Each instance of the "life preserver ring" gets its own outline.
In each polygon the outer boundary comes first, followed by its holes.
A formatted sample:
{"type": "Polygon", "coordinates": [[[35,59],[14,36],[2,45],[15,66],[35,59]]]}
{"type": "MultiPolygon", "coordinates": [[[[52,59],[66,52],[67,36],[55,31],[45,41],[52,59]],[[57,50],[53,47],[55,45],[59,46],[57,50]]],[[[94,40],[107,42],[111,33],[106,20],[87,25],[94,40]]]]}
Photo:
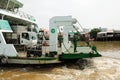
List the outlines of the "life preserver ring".
{"type": "Polygon", "coordinates": [[[1,55],[0,58],[0,64],[7,64],[8,62],[8,57],[3,55],[1,55]]]}

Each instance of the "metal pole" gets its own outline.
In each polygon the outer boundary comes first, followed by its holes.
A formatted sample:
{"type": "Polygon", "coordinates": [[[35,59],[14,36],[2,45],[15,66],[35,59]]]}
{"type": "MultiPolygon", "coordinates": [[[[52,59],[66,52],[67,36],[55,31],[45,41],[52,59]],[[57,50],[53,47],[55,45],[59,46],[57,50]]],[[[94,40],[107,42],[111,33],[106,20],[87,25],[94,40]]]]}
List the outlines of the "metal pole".
{"type": "Polygon", "coordinates": [[[14,3],[12,9],[13,13],[14,12],[15,2],[14,3]]]}
{"type": "MultiPolygon", "coordinates": [[[[5,11],[6,9],[7,11],[10,1],[10,0],[8,0],[6,7],[5,11]]],[[[3,13],[2,18],[3,21],[5,15],[3,13]]]]}

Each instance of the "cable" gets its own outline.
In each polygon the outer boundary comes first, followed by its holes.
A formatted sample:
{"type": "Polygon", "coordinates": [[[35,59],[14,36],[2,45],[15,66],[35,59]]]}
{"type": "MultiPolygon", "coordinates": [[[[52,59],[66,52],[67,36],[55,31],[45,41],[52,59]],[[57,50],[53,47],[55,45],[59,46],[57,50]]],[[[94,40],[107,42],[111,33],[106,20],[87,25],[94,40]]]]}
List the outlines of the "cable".
{"type": "Polygon", "coordinates": [[[83,31],[84,32],[85,32],[82,26],[78,20],[77,21],[83,31]]]}
{"type": "Polygon", "coordinates": [[[85,42],[85,40],[86,40],[84,36],[82,35],[80,33],[76,27],[74,26],[72,27],[79,33],[85,42]]]}
{"type": "MultiPolygon", "coordinates": [[[[82,35],[80,33],[76,27],[74,25],[73,27],[81,36],[86,43],[87,44],[86,38],[82,35]]],[[[80,24],[78,20],[77,21],[79,25],[83,31],[84,32],[85,32],[81,24],[80,24]]]]}
{"type": "MultiPolygon", "coordinates": [[[[64,43],[64,42],[63,40],[63,45],[67,52],[70,53],[70,52],[66,47],[64,43]]],[[[60,35],[62,35],[59,28],[58,28],[60,35]]]]}

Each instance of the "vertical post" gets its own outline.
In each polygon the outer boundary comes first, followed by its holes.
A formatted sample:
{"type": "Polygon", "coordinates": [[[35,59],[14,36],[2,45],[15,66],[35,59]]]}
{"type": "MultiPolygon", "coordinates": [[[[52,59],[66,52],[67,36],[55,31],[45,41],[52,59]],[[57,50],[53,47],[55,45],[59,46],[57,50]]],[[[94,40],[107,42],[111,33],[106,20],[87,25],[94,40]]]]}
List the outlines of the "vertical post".
{"type": "MultiPolygon", "coordinates": [[[[50,43],[49,41],[50,47],[50,52],[54,52],[55,50],[57,53],[57,47],[58,49],[57,44],[58,44],[57,41],[58,38],[57,29],[56,27],[50,27],[50,43]]],[[[53,26],[52,24],[51,26],[53,26]]]]}
{"type": "Polygon", "coordinates": [[[31,24],[31,31],[29,32],[33,32],[34,26],[35,25],[31,24]]]}
{"type": "MultiPolygon", "coordinates": [[[[6,7],[5,11],[6,9],[7,11],[10,1],[10,0],[8,0],[6,7]]],[[[5,15],[3,13],[2,18],[3,21],[5,15]]]]}
{"type": "Polygon", "coordinates": [[[13,13],[14,12],[15,2],[14,3],[12,9],[13,13]]]}

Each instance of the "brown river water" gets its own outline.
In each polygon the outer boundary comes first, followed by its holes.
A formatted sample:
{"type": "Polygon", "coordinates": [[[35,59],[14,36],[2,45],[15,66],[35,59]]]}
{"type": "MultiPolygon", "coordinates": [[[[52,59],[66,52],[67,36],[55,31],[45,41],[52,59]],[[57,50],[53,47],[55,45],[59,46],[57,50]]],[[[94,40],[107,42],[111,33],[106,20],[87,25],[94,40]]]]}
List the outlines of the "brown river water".
{"type": "MultiPolygon", "coordinates": [[[[103,55],[102,57],[98,57],[89,59],[83,60],[86,64],[82,64],[84,68],[81,69],[80,63],[79,66],[73,63],[69,64],[65,63],[64,64],[44,65],[40,65],[34,66],[36,65],[28,66],[29,65],[19,66],[11,65],[7,67],[0,67],[0,80],[120,80],[120,41],[113,41],[109,42],[93,42],[90,44],[95,45],[96,45],[99,52],[103,55]]],[[[83,42],[80,42],[79,45],[84,44],[83,42]]]]}

